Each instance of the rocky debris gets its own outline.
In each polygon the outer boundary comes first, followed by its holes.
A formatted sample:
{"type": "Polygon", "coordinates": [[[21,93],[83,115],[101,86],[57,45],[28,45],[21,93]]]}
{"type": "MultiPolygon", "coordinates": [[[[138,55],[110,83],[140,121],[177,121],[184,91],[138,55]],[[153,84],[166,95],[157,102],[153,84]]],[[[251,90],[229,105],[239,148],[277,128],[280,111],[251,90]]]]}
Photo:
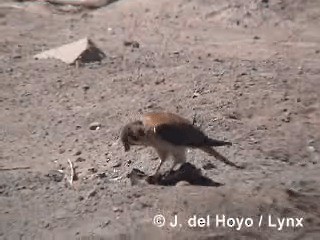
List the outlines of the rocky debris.
{"type": "Polygon", "coordinates": [[[97,173],[97,177],[101,179],[102,178],[106,178],[107,176],[108,175],[104,172],[100,172],[102,173],[97,173]]]}
{"type": "Polygon", "coordinates": [[[76,156],[78,156],[82,154],[82,151],[80,150],[76,150],[73,155],[76,156]]]}
{"type": "Polygon", "coordinates": [[[82,162],[86,161],[86,159],[82,157],[78,157],[75,161],[76,162],[82,162]]]}
{"type": "Polygon", "coordinates": [[[94,167],[90,167],[89,169],[88,167],[88,172],[93,173],[97,173],[98,170],[94,167]]]}
{"type": "Polygon", "coordinates": [[[99,224],[99,226],[100,228],[104,228],[110,224],[111,222],[112,221],[108,219],[103,222],[99,224]]]}
{"type": "Polygon", "coordinates": [[[135,41],[125,41],[123,42],[124,46],[128,46],[126,47],[131,46],[133,48],[139,48],[140,46],[139,42],[135,41]]]}
{"type": "Polygon", "coordinates": [[[101,123],[97,122],[93,122],[89,124],[89,129],[92,130],[99,130],[101,126],[101,123]]]}
{"type": "Polygon", "coordinates": [[[88,38],[84,38],[77,41],[67,44],[60,46],[60,47],[45,51],[41,53],[34,56],[35,59],[48,59],[52,58],[60,60],[68,64],[85,63],[101,61],[106,56],[93,42],[93,41],[88,38]]]}
{"type": "Polygon", "coordinates": [[[121,166],[122,165],[121,161],[119,161],[115,162],[112,166],[113,168],[117,168],[121,166]]]}
{"type": "Polygon", "coordinates": [[[88,85],[83,85],[82,88],[86,93],[90,88],[90,86],[88,85]]]}
{"type": "Polygon", "coordinates": [[[241,120],[242,116],[241,115],[238,111],[232,111],[226,114],[226,116],[227,118],[235,120],[241,120]]]}
{"type": "Polygon", "coordinates": [[[89,192],[87,196],[87,198],[89,198],[94,197],[97,193],[97,189],[94,189],[90,191],[89,192]]]}
{"type": "Polygon", "coordinates": [[[57,170],[50,170],[48,174],[46,176],[50,178],[53,181],[57,182],[61,182],[64,178],[65,174],[61,171],[57,170]]]}
{"type": "Polygon", "coordinates": [[[124,211],[120,208],[115,206],[115,207],[112,208],[113,211],[117,213],[118,212],[119,213],[124,211]]]}
{"type": "Polygon", "coordinates": [[[213,163],[209,162],[205,164],[201,167],[205,170],[210,170],[216,168],[216,167],[213,163]]]}

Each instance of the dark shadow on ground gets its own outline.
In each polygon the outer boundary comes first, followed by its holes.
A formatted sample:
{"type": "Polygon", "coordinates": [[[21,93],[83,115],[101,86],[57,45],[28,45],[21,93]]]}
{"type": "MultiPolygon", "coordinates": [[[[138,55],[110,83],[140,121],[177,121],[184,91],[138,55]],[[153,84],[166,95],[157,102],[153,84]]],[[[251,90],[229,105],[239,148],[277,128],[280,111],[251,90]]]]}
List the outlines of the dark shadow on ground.
{"type": "Polygon", "coordinates": [[[151,176],[146,175],[145,173],[139,170],[134,168],[127,176],[130,180],[132,185],[137,185],[145,183],[153,185],[172,186],[176,185],[179,182],[183,181],[189,183],[190,185],[207,186],[218,187],[224,185],[224,184],[214,181],[209,178],[202,175],[200,170],[190,163],[184,163],[180,168],[174,171],[169,171],[162,174],[155,175],[151,176]]]}

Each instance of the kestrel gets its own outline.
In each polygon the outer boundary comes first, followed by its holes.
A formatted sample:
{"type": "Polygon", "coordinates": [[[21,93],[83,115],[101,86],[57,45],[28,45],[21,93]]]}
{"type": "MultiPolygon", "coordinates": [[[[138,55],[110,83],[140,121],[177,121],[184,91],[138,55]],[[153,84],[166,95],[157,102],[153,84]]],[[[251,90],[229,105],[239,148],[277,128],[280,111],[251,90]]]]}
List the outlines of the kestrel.
{"type": "Polygon", "coordinates": [[[210,138],[194,125],[186,119],[175,114],[167,112],[160,112],[156,113],[149,113],[142,115],[141,119],[129,123],[122,128],[120,139],[124,147],[124,151],[129,151],[131,146],[138,145],[140,146],[153,147],[156,151],[161,161],[156,169],[156,175],[164,162],[171,156],[173,157],[173,163],[171,170],[178,164],[186,162],[186,151],[188,148],[199,149],[205,152],[228,165],[238,168],[243,168],[230,161],[215,150],[213,147],[224,146],[231,146],[232,142],[217,140],[210,138]]]}

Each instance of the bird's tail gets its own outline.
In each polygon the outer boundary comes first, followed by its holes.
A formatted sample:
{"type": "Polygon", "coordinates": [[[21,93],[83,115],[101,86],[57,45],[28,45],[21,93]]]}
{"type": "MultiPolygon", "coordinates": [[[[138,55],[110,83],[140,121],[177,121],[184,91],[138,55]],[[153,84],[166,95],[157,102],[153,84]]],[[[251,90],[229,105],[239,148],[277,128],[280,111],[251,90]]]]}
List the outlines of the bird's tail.
{"type": "Polygon", "coordinates": [[[209,146],[213,146],[217,147],[220,146],[232,146],[232,143],[230,142],[218,140],[212,139],[207,137],[205,140],[205,144],[209,146]]]}
{"type": "Polygon", "coordinates": [[[243,169],[244,167],[237,165],[234,163],[230,161],[225,157],[223,156],[218,152],[211,147],[209,146],[203,146],[205,147],[201,147],[200,149],[205,152],[208,153],[208,154],[213,156],[217,159],[223,162],[228,165],[232,166],[236,168],[243,169]]]}

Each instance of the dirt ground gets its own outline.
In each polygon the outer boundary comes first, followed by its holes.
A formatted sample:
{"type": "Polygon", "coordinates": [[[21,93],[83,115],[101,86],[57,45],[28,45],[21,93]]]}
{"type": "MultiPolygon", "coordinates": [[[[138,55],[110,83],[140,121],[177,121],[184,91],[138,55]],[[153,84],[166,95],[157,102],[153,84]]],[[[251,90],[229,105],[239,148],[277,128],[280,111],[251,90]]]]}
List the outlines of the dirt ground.
{"type": "Polygon", "coordinates": [[[227,239],[296,240],[319,239],[320,231],[320,2],[316,0],[211,0],[160,0],[121,0],[99,9],[76,13],[46,12],[37,13],[21,9],[0,8],[0,239],[187,239],[218,240],[227,239]],[[234,169],[197,150],[188,152],[188,162],[199,168],[204,176],[223,184],[219,187],[209,186],[198,186],[182,183],[172,186],[159,186],[147,184],[132,185],[127,175],[135,168],[149,174],[153,173],[158,163],[154,150],[136,148],[126,153],[118,140],[121,127],[141,113],[159,110],[174,112],[192,120],[211,137],[232,141],[234,146],[218,148],[220,152],[234,162],[247,165],[245,169],[234,169]],[[57,60],[34,60],[33,54],[77,40],[86,36],[90,37],[107,56],[102,62],[89,64],[79,68],[67,65],[57,60]],[[223,215],[227,218],[243,218],[249,221],[239,229],[231,221],[224,227],[215,220],[223,215]],[[75,164],[77,178],[71,188],[65,178],[70,174],[68,158],[75,164]],[[195,215],[199,218],[209,216],[210,224],[194,227],[187,221],[195,215]],[[167,220],[163,227],[154,226],[153,217],[161,213],[167,220]],[[282,229],[274,225],[278,218],[294,219],[294,224],[288,220],[282,229]],[[176,215],[181,225],[172,228],[169,223],[176,215]],[[124,45],[124,41],[138,41],[139,48],[124,45]],[[102,125],[98,130],[90,130],[89,125],[95,121],[102,125]],[[301,217],[303,225],[297,223],[301,217]]]}

